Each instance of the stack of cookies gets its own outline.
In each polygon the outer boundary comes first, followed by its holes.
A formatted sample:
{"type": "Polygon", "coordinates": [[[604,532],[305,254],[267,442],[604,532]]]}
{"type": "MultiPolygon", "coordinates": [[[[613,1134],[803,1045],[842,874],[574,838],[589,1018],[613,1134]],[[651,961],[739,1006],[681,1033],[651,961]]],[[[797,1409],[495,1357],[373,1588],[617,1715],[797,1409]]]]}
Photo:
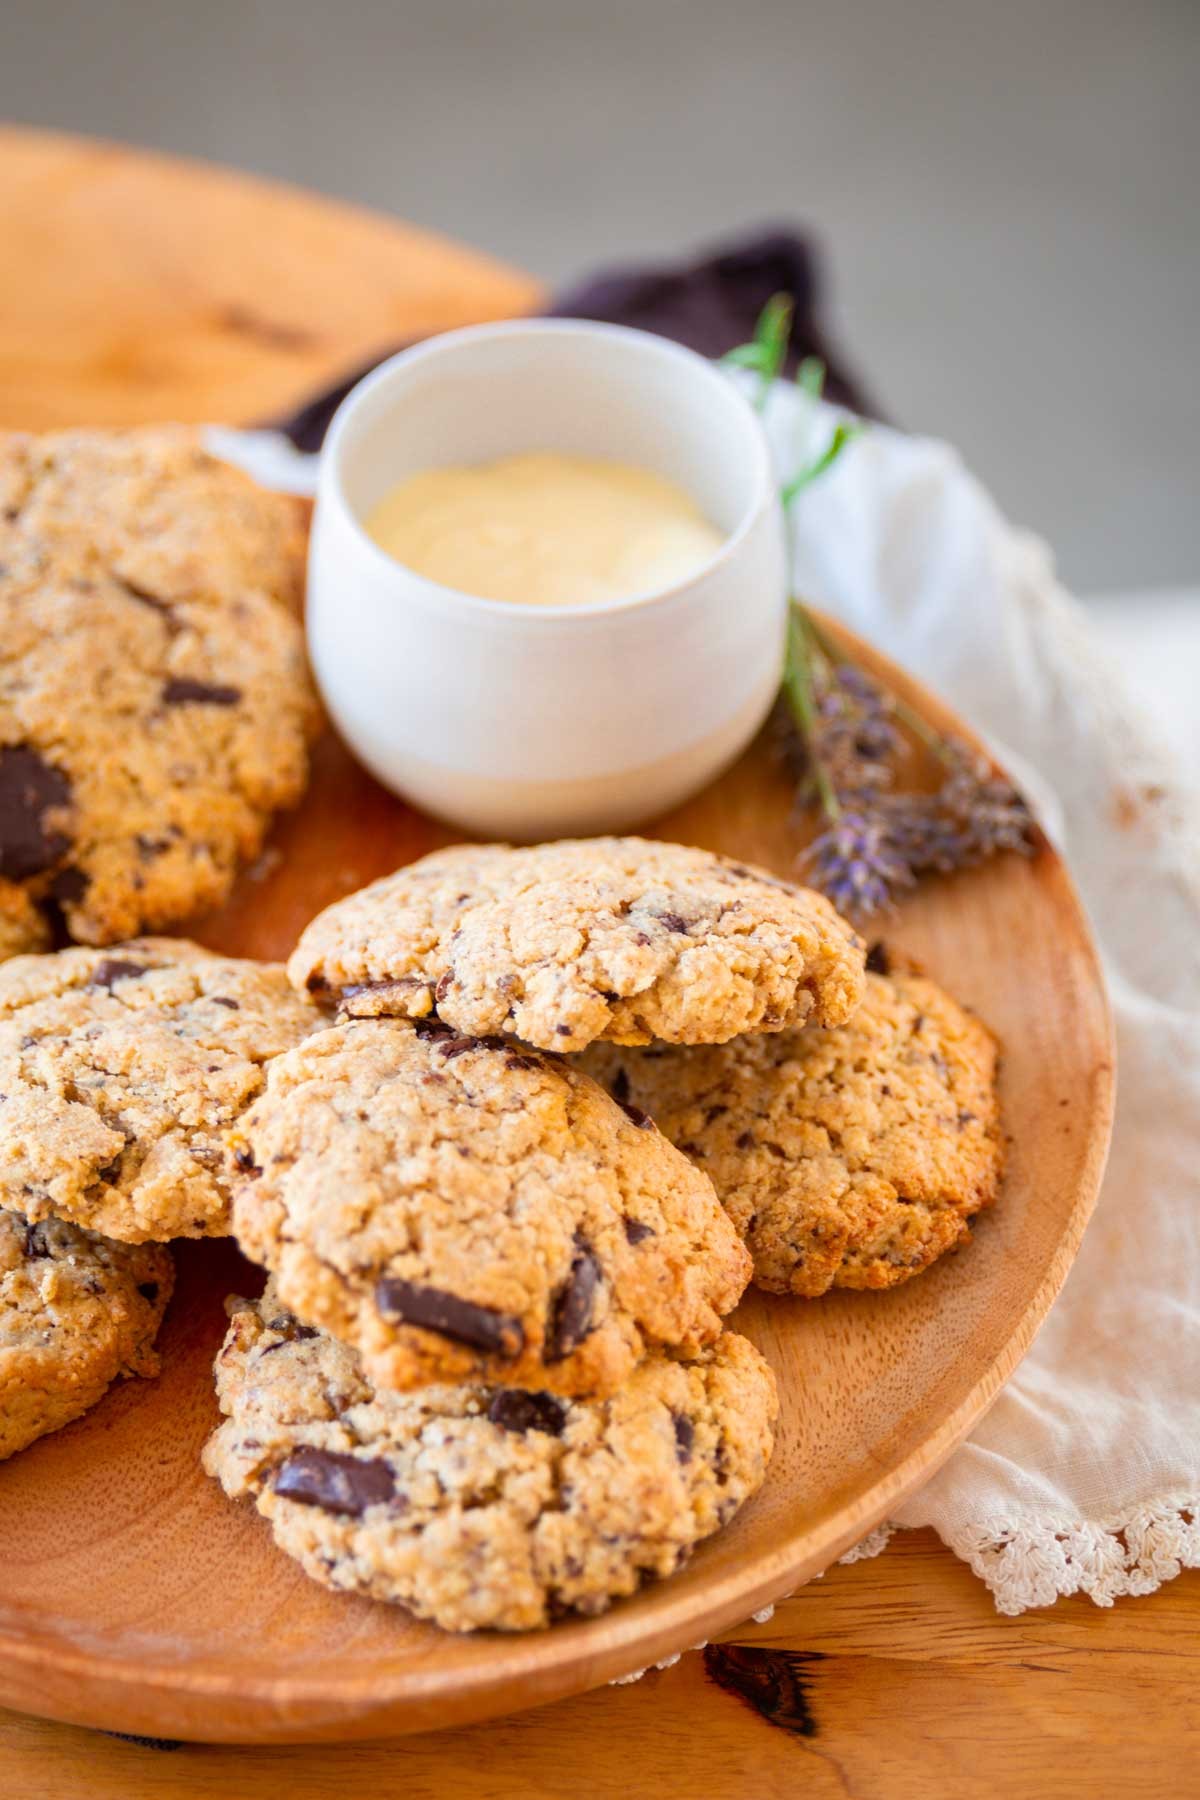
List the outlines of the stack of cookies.
{"type": "Polygon", "coordinates": [[[331,907],[304,932],[287,972],[336,1021],[277,1059],[232,1140],[242,1174],[232,1214],[240,1245],[271,1272],[262,1300],[237,1303],[216,1371],[224,1422],[204,1455],[230,1495],[251,1495],[281,1544],[319,1581],[398,1602],[452,1629],[542,1626],[564,1611],[594,1614],[650,1574],[669,1574],[761,1485],[773,1443],[774,1378],[752,1345],[722,1325],[752,1274],[765,1287],[813,1295],[832,1285],[885,1286],[908,1277],[966,1236],[966,1218],[991,1199],[1000,1172],[992,1044],[986,1032],[928,981],[864,967],[864,945],[823,898],[704,852],[628,838],[511,848],[466,846],[438,853],[331,907]]]}
{"type": "Polygon", "coordinates": [[[761,1486],[774,1443],[775,1380],[756,1348],[725,1324],[749,1280],[782,1295],[892,1286],[959,1244],[1000,1180],[994,1044],[985,1030],[928,980],[873,957],[825,899],[723,857],[634,838],[444,850],[336,904],[308,926],[285,971],[151,935],[223,900],[278,809],[300,797],[317,717],[297,610],[304,533],[298,510],[207,455],[190,432],[0,434],[0,1459],[79,1416],[120,1376],[155,1373],[154,1339],[173,1286],[172,1241],[232,1233],[269,1275],[261,1298],[235,1301],[216,1373],[222,1413],[204,1462],[231,1495],[252,1497],[282,1546],[322,1583],[396,1602],[451,1629],[540,1627],[564,1612],[595,1614],[648,1576],[670,1574],[761,1486]]]}

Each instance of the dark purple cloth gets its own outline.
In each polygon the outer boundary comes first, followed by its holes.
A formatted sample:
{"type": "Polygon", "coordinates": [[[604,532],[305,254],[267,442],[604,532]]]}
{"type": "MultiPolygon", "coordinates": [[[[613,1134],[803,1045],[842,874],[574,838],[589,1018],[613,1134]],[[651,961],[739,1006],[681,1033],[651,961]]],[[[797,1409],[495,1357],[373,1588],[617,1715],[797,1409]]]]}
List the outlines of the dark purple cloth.
{"type": "MultiPolygon", "coordinates": [[[[632,268],[601,273],[555,298],[546,316],[583,318],[638,327],[673,339],[713,358],[748,340],[763,306],[778,292],[790,294],[794,307],[788,364],[792,371],[805,355],[818,355],[827,367],[825,394],[861,413],[879,415],[840,357],[830,346],[820,319],[821,284],[818,258],[810,241],[792,230],[774,229],[719,246],[683,266],[632,268]]],[[[301,450],[318,451],[335,409],[347,393],[381,359],[375,359],[283,420],[272,421],[301,450]]]]}

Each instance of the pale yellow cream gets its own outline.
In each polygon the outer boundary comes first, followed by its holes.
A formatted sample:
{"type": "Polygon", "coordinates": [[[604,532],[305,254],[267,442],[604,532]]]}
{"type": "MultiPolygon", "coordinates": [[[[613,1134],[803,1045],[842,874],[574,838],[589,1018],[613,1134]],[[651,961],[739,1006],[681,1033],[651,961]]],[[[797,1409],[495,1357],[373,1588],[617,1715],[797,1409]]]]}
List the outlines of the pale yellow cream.
{"type": "Polygon", "coordinates": [[[486,599],[529,605],[591,605],[666,588],[693,574],[719,549],[724,539],[685,491],[653,471],[612,461],[553,453],[511,455],[486,464],[432,469],[403,480],[380,501],[365,521],[368,534],[391,557],[432,581],[486,599]]]}

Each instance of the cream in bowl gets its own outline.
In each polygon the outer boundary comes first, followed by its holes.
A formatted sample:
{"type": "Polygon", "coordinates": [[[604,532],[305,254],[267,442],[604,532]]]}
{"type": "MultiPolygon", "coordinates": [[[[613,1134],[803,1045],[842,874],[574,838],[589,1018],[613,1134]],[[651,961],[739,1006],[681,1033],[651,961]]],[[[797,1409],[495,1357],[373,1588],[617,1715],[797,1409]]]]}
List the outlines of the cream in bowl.
{"type": "Polygon", "coordinates": [[[720,548],[724,538],[681,487],[657,471],[599,458],[544,451],[510,455],[482,464],[430,469],[403,479],[374,507],[364,524],[374,542],[408,568],[433,581],[485,599],[525,605],[591,605],[657,591],[693,576],[720,548]]]}
{"type": "Polygon", "coordinates": [[[332,717],[356,754],[389,786],[474,834],[527,838],[627,829],[680,802],[731,762],[761,724],[777,690],[787,617],[783,525],[767,445],[755,412],[723,372],[690,352],[641,331],[569,321],[525,321],[458,331],[406,351],[367,377],[340,407],[322,455],[310,557],[309,632],[314,667],[332,717]]]}

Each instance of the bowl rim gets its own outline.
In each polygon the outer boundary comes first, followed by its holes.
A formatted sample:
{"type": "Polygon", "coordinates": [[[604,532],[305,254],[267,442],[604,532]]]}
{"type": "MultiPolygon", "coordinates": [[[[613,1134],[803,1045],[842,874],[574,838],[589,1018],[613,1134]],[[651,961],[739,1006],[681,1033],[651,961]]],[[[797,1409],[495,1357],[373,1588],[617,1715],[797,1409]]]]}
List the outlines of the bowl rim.
{"type": "Polygon", "coordinates": [[[405,348],[380,363],[352,388],[335,411],[320,452],[313,537],[315,547],[322,509],[331,509],[359,552],[380,575],[443,611],[505,619],[520,629],[536,629],[568,619],[598,620],[634,611],[647,611],[672,602],[728,566],[739,554],[765,512],[780,504],[770,445],[761,418],[732,372],[685,346],[637,328],[587,320],[538,318],[483,323],[440,333],[405,348]],[[647,351],[683,370],[734,418],[742,419],[750,459],[751,497],[733,529],[701,565],[674,583],[602,601],[529,606],[485,598],[426,577],[383,550],[370,535],[346,495],[341,469],[346,442],[363,407],[379,392],[423,362],[441,360],[478,344],[522,338],[594,339],[647,351]]]}

